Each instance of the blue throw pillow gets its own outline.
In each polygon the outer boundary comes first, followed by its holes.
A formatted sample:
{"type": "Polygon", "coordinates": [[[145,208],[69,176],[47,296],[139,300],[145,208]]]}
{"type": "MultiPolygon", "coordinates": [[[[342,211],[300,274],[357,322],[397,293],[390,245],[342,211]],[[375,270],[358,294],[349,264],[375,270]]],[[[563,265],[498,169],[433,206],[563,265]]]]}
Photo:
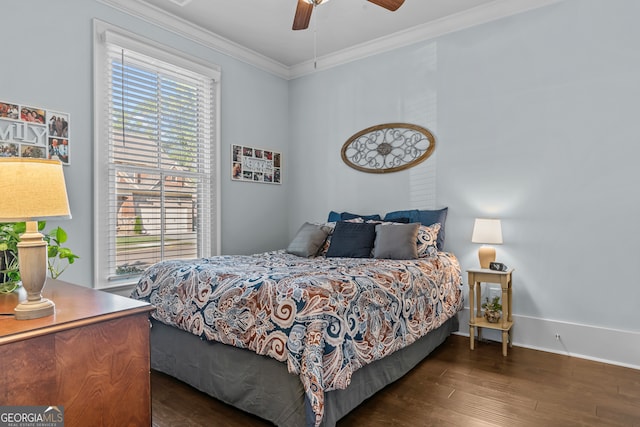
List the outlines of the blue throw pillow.
{"type": "Polygon", "coordinates": [[[361,218],[366,221],[367,220],[381,220],[381,216],[377,214],[371,215],[362,215],[345,212],[339,213],[334,211],[330,211],[327,222],[333,222],[349,220],[350,219],[361,218]]]}
{"type": "Polygon", "coordinates": [[[390,212],[385,215],[384,221],[391,221],[398,218],[408,218],[410,222],[420,222],[420,218],[419,211],[416,209],[412,210],[405,210],[390,212]]]}
{"type": "Polygon", "coordinates": [[[399,217],[397,218],[389,218],[384,221],[385,222],[389,222],[405,224],[415,222],[417,221],[411,221],[410,218],[406,217],[399,217]]]}
{"type": "Polygon", "coordinates": [[[341,215],[341,220],[343,221],[351,219],[360,218],[361,218],[366,221],[367,220],[381,220],[381,216],[377,214],[371,215],[363,215],[355,214],[347,212],[343,212],[341,215]]]}
{"type": "Polygon", "coordinates": [[[337,222],[333,232],[330,245],[325,256],[330,257],[370,258],[376,235],[375,230],[376,223],[363,223],[337,222]]]}
{"type": "Polygon", "coordinates": [[[341,220],[341,213],[336,212],[331,210],[328,216],[328,222],[336,222],[341,220]]]}

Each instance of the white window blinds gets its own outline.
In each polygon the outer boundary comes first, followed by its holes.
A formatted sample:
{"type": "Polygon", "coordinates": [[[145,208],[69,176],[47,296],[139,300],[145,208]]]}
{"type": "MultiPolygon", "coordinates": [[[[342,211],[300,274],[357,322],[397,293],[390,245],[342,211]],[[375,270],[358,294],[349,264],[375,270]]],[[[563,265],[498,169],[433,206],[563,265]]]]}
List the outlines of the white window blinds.
{"type": "Polygon", "coordinates": [[[215,129],[216,83],[213,78],[180,66],[186,61],[183,57],[173,59],[165,52],[131,42],[121,36],[106,32],[102,73],[105,77],[102,112],[105,119],[102,144],[107,144],[106,150],[100,150],[106,157],[102,162],[101,192],[107,199],[97,203],[100,219],[103,256],[98,281],[107,286],[133,280],[152,264],[165,259],[185,259],[210,256],[214,247],[216,210],[215,177],[215,129]]]}

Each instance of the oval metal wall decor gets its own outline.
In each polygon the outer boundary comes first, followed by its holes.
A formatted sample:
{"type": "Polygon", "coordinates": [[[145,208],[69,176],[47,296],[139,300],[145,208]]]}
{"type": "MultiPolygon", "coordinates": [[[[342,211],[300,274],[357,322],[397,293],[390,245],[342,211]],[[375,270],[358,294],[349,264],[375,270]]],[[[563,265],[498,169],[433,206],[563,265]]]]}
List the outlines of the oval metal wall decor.
{"type": "Polygon", "coordinates": [[[346,141],[341,150],[342,159],[347,165],[362,172],[375,173],[388,173],[407,169],[424,161],[432,154],[435,148],[435,138],[429,130],[420,126],[404,123],[390,123],[373,126],[356,133],[346,141]]]}

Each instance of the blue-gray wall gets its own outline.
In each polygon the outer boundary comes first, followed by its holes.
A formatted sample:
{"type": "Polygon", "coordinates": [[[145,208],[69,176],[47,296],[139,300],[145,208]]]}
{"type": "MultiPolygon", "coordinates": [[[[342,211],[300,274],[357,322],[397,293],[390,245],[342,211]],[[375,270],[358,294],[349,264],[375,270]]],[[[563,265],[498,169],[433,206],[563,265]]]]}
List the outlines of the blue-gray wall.
{"type": "MultiPolygon", "coordinates": [[[[351,63],[293,81],[290,87],[291,134],[290,149],[297,179],[289,194],[291,213],[290,233],[305,219],[321,220],[330,209],[371,213],[412,207],[411,170],[380,176],[355,172],[342,163],[339,152],[344,140],[357,131],[374,124],[398,120],[417,123],[434,130],[437,138],[435,194],[432,206],[449,206],[446,248],[458,254],[463,269],[477,267],[477,245],[470,243],[474,217],[502,217],[504,245],[497,247],[498,259],[514,268],[514,312],[522,317],[631,332],[637,344],[640,330],[640,285],[634,267],[640,256],[637,240],[640,235],[640,202],[638,196],[640,146],[638,112],[640,64],[640,2],[632,0],[569,0],[351,63]]],[[[526,319],[516,325],[515,341],[526,342],[526,319]]]]}
{"type": "Polygon", "coordinates": [[[63,1],[30,0],[0,3],[3,39],[0,66],[0,100],[42,107],[70,113],[71,165],[64,167],[73,219],[58,223],[69,232],[68,246],[82,257],[60,278],[90,287],[93,280],[93,120],[92,19],[96,18],[208,61],[221,68],[221,177],[222,253],[246,253],[263,251],[285,246],[288,239],[284,208],[289,177],[285,173],[283,185],[262,185],[230,181],[230,144],[242,144],[282,151],[286,163],[288,111],[287,81],[125,14],[92,0],[67,0],[63,1]]]}
{"type": "MultiPolygon", "coordinates": [[[[456,252],[464,269],[477,266],[477,246],[469,243],[474,217],[502,217],[505,244],[498,247],[498,259],[517,269],[514,276],[514,312],[518,317],[515,340],[532,346],[551,347],[533,339],[541,319],[547,327],[585,326],[590,333],[599,329],[626,331],[623,339],[638,343],[640,288],[634,266],[640,256],[638,246],[640,207],[636,186],[640,179],[636,159],[640,157],[638,109],[640,65],[640,2],[633,0],[569,0],[299,78],[289,82],[124,14],[95,1],[67,0],[63,9],[58,2],[35,0],[1,3],[4,40],[0,76],[0,99],[45,107],[71,113],[72,164],[65,168],[74,219],[61,224],[70,231],[70,244],[83,258],[62,278],[88,286],[92,281],[93,233],[92,18],[98,18],[209,61],[221,67],[222,253],[248,253],[284,247],[303,221],[323,221],[331,208],[367,213],[419,207],[449,206],[446,249],[456,252]],[[343,165],[339,151],[346,138],[367,126],[394,121],[412,122],[430,128],[438,139],[436,154],[421,166],[389,175],[362,174],[343,165]],[[229,178],[229,145],[244,144],[279,150],[284,154],[284,184],[280,186],[231,182],[229,178]]],[[[600,354],[586,347],[589,337],[577,345],[586,356],[623,361],[640,359],[636,345],[628,358],[600,354]]]]}
{"type": "Polygon", "coordinates": [[[459,252],[466,267],[476,262],[468,244],[473,216],[494,215],[503,218],[505,245],[497,250],[504,262],[517,268],[514,309],[520,314],[640,332],[640,316],[636,307],[640,297],[640,284],[633,267],[640,257],[637,239],[640,234],[640,203],[637,186],[640,181],[638,130],[638,100],[640,96],[640,28],[635,20],[640,14],[640,2],[629,0],[572,0],[445,37],[438,41],[440,75],[438,89],[440,138],[444,140],[438,166],[438,195],[443,203],[452,206],[451,248],[459,252]]]}

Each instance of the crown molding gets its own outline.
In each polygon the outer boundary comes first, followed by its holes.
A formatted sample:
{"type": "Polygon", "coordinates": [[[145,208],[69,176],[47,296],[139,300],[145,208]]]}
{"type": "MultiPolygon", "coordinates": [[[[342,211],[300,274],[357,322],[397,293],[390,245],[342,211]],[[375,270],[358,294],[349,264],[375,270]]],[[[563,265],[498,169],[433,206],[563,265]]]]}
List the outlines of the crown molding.
{"type": "Polygon", "coordinates": [[[169,31],[187,39],[246,63],[288,80],[290,76],[289,67],[268,57],[202,28],[141,0],[96,0],[99,2],[169,31]]]}
{"type": "Polygon", "coordinates": [[[166,12],[141,0],[97,0],[107,5],[226,55],[288,80],[293,79],[395,49],[431,39],[450,33],[563,1],[564,0],[498,0],[452,15],[373,40],[317,58],[315,62],[311,60],[289,67],[268,57],[166,12]]]}
{"type": "Polygon", "coordinates": [[[357,60],[432,39],[461,30],[563,1],[564,0],[497,0],[490,3],[483,5],[452,15],[379,38],[317,58],[315,62],[311,60],[290,67],[289,79],[293,79],[319,71],[328,69],[357,60]]]}

